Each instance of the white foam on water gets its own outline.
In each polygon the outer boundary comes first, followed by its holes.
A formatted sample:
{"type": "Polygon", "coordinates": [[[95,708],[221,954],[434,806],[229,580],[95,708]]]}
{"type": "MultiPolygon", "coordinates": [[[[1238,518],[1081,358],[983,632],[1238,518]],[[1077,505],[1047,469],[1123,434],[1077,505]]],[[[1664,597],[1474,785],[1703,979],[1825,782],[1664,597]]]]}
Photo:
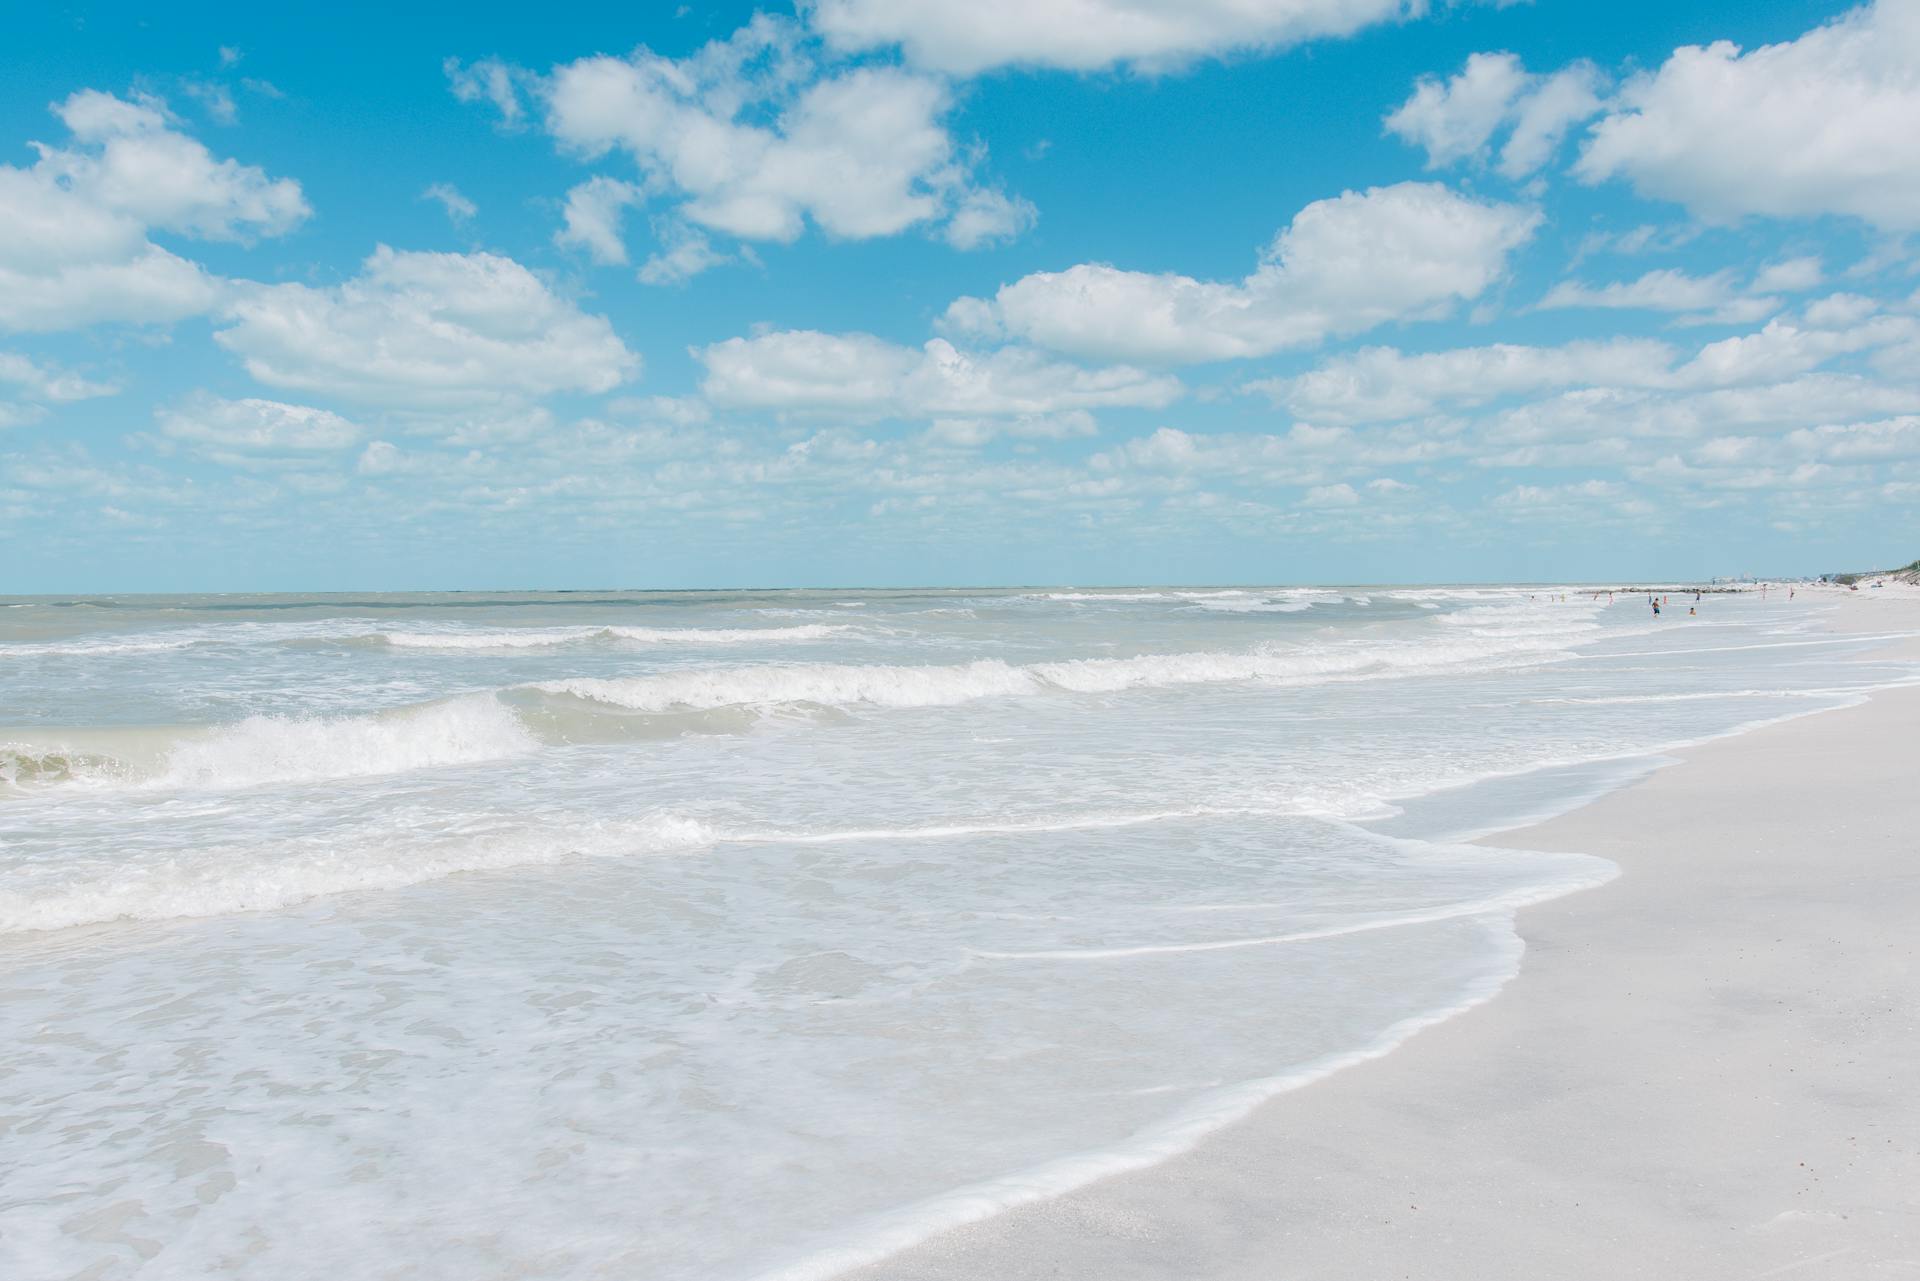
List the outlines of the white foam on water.
{"type": "Polygon", "coordinates": [[[663,1281],[822,1279],[966,1223],[1180,1152],[1271,1096],[1370,1057],[1493,993],[1518,960],[1512,911],[1611,874],[1591,860],[1398,840],[1307,815],[1393,814],[1392,801],[1498,778],[1515,782],[1406,813],[1398,830],[1422,837],[1494,827],[1638,771],[1585,769],[1841,704],[1915,675],[1850,637],[1786,639],[1797,621],[1727,604],[1623,668],[1617,642],[1650,631],[1640,609],[1487,589],[1200,588],[951,598],[873,594],[853,631],[827,597],[727,595],[599,620],[587,602],[488,601],[485,615],[378,600],[379,624],[336,616],[199,629],[238,643],[80,669],[21,666],[28,715],[1,733],[18,768],[0,806],[0,927],[18,980],[0,1026],[0,1109],[45,1118],[0,1155],[0,1271],[325,1279],[373,1258],[464,1277],[615,1272],[663,1281]],[[1284,604],[1316,612],[1260,632],[1292,643],[1220,649],[1228,614],[1284,604]],[[793,615],[794,627],[734,627],[754,612],[793,615]],[[1525,776],[1559,764],[1582,767],[1550,788],[1525,776]],[[137,1266],[128,1240],[159,1251],[137,1266]]]}
{"type": "Polygon", "coordinates": [[[400,827],[305,841],[275,849],[212,847],[117,863],[92,862],[37,879],[46,883],[19,889],[28,878],[17,873],[10,885],[0,886],[0,936],[125,921],[154,922],[284,909],[322,897],[415,886],[464,873],[545,866],[569,860],[685,852],[710,847],[723,837],[711,824],[684,814],[662,813],[635,820],[554,827],[509,824],[473,833],[424,833],[400,827]]]}
{"type": "Polygon", "coordinates": [[[637,645],[685,646],[725,646],[820,641],[859,635],[863,630],[857,626],[816,624],[784,627],[740,628],[662,628],[613,625],[478,631],[386,631],[376,634],[380,640],[394,648],[436,650],[534,649],[602,641],[624,642],[637,645]]]}
{"type": "Polygon", "coordinates": [[[951,665],[770,664],[695,668],[633,677],[583,678],[538,683],[530,688],[549,694],[568,695],[636,711],[806,705],[846,708],[918,708],[948,706],[984,699],[1026,697],[1052,692],[1101,693],[1244,681],[1284,682],[1367,675],[1399,676],[1529,657],[1537,661],[1565,655],[1575,636],[1567,627],[1532,626],[1450,640],[1417,639],[1397,643],[1234,652],[1185,652],[1121,658],[1089,658],[1015,665],[996,658],[951,665]]]}
{"type": "Polygon", "coordinates": [[[1313,941],[1513,910],[1604,883],[1618,873],[1614,869],[1586,879],[1528,888],[1474,901],[1428,910],[1390,914],[1275,935],[1167,944],[1145,944],[1128,947],[1060,949],[1033,951],[975,951],[974,956],[997,960],[1097,961],[1232,950],[1313,941]]]}
{"type": "Polygon", "coordinates": [[[162,773],[152,781],[156,786],[225,788],[373,776],[417,769],[498,760],[534,751],[538,745],[513,712],[488,693],[393,712],[329,718],[252,717],[202,736],[181,741],[168,754],[162,773]]]}
{"type": "Polygon", "coordinates": [[[1488,938],[1494,962],[1450,1004],[1397,1021],[1360,1046],[1319,1057],[1276,1074],[1210,1090],[1169,1117],[1109,1147],[1079,1153],[974,1183],[866,1218],[848,1228],[839,1240],[823,1243],[794,1260],[752,1271],[742,1281],[825,1281],[862,1266],[877,1263],[949,1231],[998,1216],[1021,1206],[1054,1199],[1104,1179],[1149,1168],[1192,1150],[1207,1137],[1247,1117],[1264,1102],[1327,1078],[1338,1071],[1383,1057],[1421,1031],[1447,1021],[1492,999],[1517,972],[1525,949],[1508,915],[1488,918],[1488,938]]]}

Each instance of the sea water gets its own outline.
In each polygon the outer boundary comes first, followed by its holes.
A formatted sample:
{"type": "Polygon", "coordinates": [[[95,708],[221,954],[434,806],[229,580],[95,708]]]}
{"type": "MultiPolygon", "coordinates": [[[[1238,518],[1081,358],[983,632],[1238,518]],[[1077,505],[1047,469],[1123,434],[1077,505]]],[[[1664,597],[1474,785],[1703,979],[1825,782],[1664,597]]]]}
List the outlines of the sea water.
{"type": "Polygon", "coordinates": [[[1174,1152],[1273,1093],[1371,1055],[1497,990],[1519,963],[1514,908],[1609,878],[1601,860],[1462,844],[1635,777],[1662,749],[1857,698],[1914,672],[1868,655],[1879,641],[1825,631],[1827,604],[1744,594],[1653,617],[1645,597],[1556,588],[466,594],[6,600],[0,611],[0,1275],[41,1278],[819,1278],[961,1222],[1174,1152]]]}

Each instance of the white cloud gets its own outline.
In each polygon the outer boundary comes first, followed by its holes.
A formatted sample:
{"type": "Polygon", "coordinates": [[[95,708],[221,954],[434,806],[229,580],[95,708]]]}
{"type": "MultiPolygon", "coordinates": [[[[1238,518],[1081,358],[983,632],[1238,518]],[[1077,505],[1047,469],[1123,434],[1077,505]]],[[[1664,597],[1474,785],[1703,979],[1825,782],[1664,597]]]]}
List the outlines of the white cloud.
{"type": "Polygon", "coordinates": [[[1427,151],[1429,168],[1483,158],[1496,132],[1511,127],[1499,158],[1499,171],[1511,178],[1522,178],[1546,164],[1573,126],[1601,112],[1603,79],[1593,65],[1579,62],[1549,76],[1528,73],[1518,57],[1509,53],[1477,53],[1470,56],[1461,72],[1446,81],[1423,77],[1408,100],[1384,120],[1388,131],[1427,151]]]}
{"type": "Polygon", "coordinates": [[[231,125],[237,123],[237,107],[229,89],[218,83],[196,80],[187,80],[181,85],[187,95],[199,102],[208,116],[218,124],[231,125]]]}
{"type": "Polygon", "coordinates": [[[603,265],[625,264],[629,259],[623,236],[624,210],[645,200],[646,192],[640,185],[604,176],[596,176],[574,187],[567,193],[563,226],[553,237],[557,245],[584,249],[594,261],[603,265]]]}
{"type": "Polygon", "coordinates": [[[1803,256],[1766,265],[1757,273],[1751,286],[1753,291],[1760,294],[1781,293],[1800,293],[1817,287],[1825,280],[1822,260],[1817,256],[1803,256]]]}
{"type": "Polygon", "coordinates": [[[1520,206],[1470,200],[1435,184],[1406,183],[1322,200],[1306,206],[1263,252],[1257,271],[1239,283],[1207,282],[1176,274],[1146,274],[1093,263],[1031,275],[1000,289],[992,303],[966,297],[951,306],[944,321],[951,332],[1005,332],[1055,349],[1102,359],[1198,361],[1257,356],[1375,327],[1388,321],[1435,317],[1483,293],[1505,275],[1508,254],[1529,237],[1540,219],[1537,212],[1520,206]]]}
{"type": "Polygon", "coordinates": [[[11,384],[19,389],[19,394],[35,401],[64,402],[115,395],[120,389],[117,385],[93,381],[72,373],[41,365],[18,353],[0,352],[0,383],[11,384]]]}
{"type": "Polygon", "coordinates": [[[1920,227],[1920,9],[1910,0],[1890,0],[1853,11],[1792,41],[1743,52],[1730,42],[1679,48],[1659,70],[1626,83],[1608,115],[1597,124],[1574,172],[1589,183],[1621,176],[1645,196],[1677,201],[1705,219],[1727,222],[1749,214],[1800,218],[1828,213],[1851,215],[1893,231],[1920,227]]]}
{"type": "Polygon", "coordinates": [[[429,185],[422,193],[421,198],[435,201],[443,207],[450,220],[456,224],[463,224],[477,215],[477,206],[452,184],[442,182],[429,185]]]}
{"type": "Polygon", "coordinates": [[[976,189],[962,197],[942,232],[943,238],[956,249],[969,250],[1019,237],[1033,226],[1038,217],[1036,208],[1025,199],[990,190],[976,189]]]}
{"type": "Polygon", "coordinates": [[[715,249],[707,236],[695,229],[670,220],[664,220],[655,227],[663,246],[644,263],[637,274],[640,282],[652,285],[680,285],[710,268],[732,261],[732,256],[715,249]]]}
{"type": "Polygon", "coordinates": [[[151,242],[148,231],[158,229],[204,239],[241,240],[285,233],[309,212],[297,182],[270,178],[259,168],[213,158],[202,144],[172,129],[162,105],[152,100],[129,101],[89,89],[74,94],[54,108],[74,137],[66,148],[35,143],[40,159],[30,168],[0,165],[0,330],[55,330],[104,321],[165,323],[212,308],[221,285],[197,265],[151,242]]]}
{"type": "Polygon", "coordinates": [[[1342,507],[1353,506],[1359,503],[1360,499],[1358,494],[1350,484],[1342,482],[1328,485],[1315,486],[1308,489],[1302,500],[1303,505],[1309,507],[1342,507]]]}
{"type": "Polygon", "coordinates": [[[158,410],[155,418],[164,436],[196,446],[216,455],[235,454],[281,455],[338,451],[357,443],[362,433],[357,424],[326,410],[262,399],[227,400],[201,391],[176,407],[158,410]]]}
{"type": "Polygon", "coordinates": [[[356,471],[363,475],[382,475],[401,470],[404,464],[404,455],[396,446],[386,440],[374,440],[367,445],[356,462],[356,471]]]}
{"type": "Polygon", "coordinates": [[[940,418],[931,423],[926,433],[928,442],[954,448],[977,448],[999,438],[1011,438],[1019,440],[1061,440],[1094,436],[1099,429],[1093,415],[1084,410],[1069,410],[1061,413],[1030,414],[996,418],[940,418]]]}
{"type": "Polygon", "coordinates": [[[1285,434],[1200,434],[1166,426],[1089,458],[1094,473],[1145,471],[1187,476],[1231,477],[1247,483],[1312,485],[1326,483],[1328,469],[1375,468],[1455,456],[1459,446],[1436,431],[1402,432],[1389,428],[1360,433],[1296,422],[1285,434]]]}
{"type": "Polygon", "coordinates": [[[1348,35],[1364,27],[1426,12],[1421,0],[949,0],[813,0],[808,21],[839,49],[859,51],[898,45],[915,64],[960,76],[1013,65],[1093,71],[1124,63],[1143,70],[1163,69],[1206,56],[1280,48],[1316,38],[1348,35]]]}
{"type": "Polygon", "coordinates": [[[1490,507],[1535,515],[1552,513],[1570,506],[1585,506],[1597,503],[1613,503],[1627,496],[1627,490],[1617,482],[1600,479],[1550,486],[1521,485],[1508,490],[1491,500],[1490,507]]]}
{"type": "Polygon", "coordinates": [[[865,335],[785,330],[752,338],[735,338],[696,351],[706,370],[703,391],[712,402],[727,406],[842,413],[871,417],[957,417],[977,415],[1044,416],[1064,411],[1127,406],[1160,407],[1172,402],[1183,390],[1177,380],[1124,366],[1090,369],[1054,361],[1028,349],[1008,348],[982,355],[963,352],[941,338],[915,349],[865,335]]]}
{"type": "Polygon", "coordinates": [[[1758,331],[1705,344],[1687,358],[1667,343],[1646,339],[1584,340],[1553,347],[1501,344],[1410,355],[1389,347],[1373,347],[1338,356],[1299,376],[1250,382],[1245,389],[1264,393],[1294,414],[1320,424],[1350,424],[1415,419],[1441,411],[1469,409],[1507,398],[1562,393],[1558,404],[1618,404],[1648,392],[1685,393],[1777,383],[1814,370],[1835,356],[1895,346],[1920,334],[1920,324],[1906,317],[1867,318],[1856,312],[1814,306],[1800,324],[1777,318],[1758,331]],[[1823,323],[1821,317],[1844,320],[1843,324],[1823,323]]]}
{"type": "Polygon", "coordinates": [[[555,69],[549,100],[549,127],[564,144],[592,158],[617,146],[629,152],[644,173],[686,197],[680,211],[691,221],[747,239],[792,241],[809,218],[832,235],[851,239],[888,235],[936,217],[942,211],[942,187],[952,183],[953,143],[936,120],[948,107],[947,90],[938,82],[883,68],[858,69],[813,85],[771,127],[738,122],[688,95],[657,59],[639,62],[594,57],[555,69]]]}
{"type": "Polygon", "coordinates": [[[1483,464],[1502,466],[1557,466],[1630,461],[1641,454],[1646,440],[1704,439],[1727,434],[1792,431],[1812,423],[1857,420],[1920,412],[1920,392],[1856,376],[1819,372],[1773,381],[1686,391],[1586,387],[1494,414],[1474,428],[1483,464]]]}
{"type": "Polygon", "coordinates": [[[205,239],[236,240],[283,234],[305,219],[310,212],[297,181],[269,178],[261,169],[231,160],[215,160],[201,143],[172,129],[161,105],[150,101],[129,102],[99,91],[82,90],[55,108],[80,146],[61,149],[42,146],[35,171],[99,207],[136,219],[144,225],[205,239]]]}
{"type": "Polygon", "coordinates": [[[1462,71],[1447,81],[1422,77],[1409,99],[1385,120],[1386,130],[1427,151],[1430,165],[1436,167],[1461,161],[1482,153],[1496,130],[1506,122],[1513,105],[1526,86],[1529,78],[1519,58],[1509,53],[1476,53],[1469,57],[1462,71]]]}
{"type": "Polygon", "coordinates": [[[1676,311],[1707,309],[1721,305],[1735,296],[1736,290],[1728,271],[1705,277],[1695,277],[1676,269],[1658,269],[1647,273],[1632,282],[1614,282],[1597,288],[1577,281],[1564,281],[1555,286],[1538,304],[1544,308],[1582,307],[1676,311]]]}
{"type": "Polygon", "coordinates": [[[1822,328],[1837,328],[1857,324],[1877,312],[1880,306],[1873,300],[1862,295],[1847,293],[1836,293],[1807,305],[1804,313],[1809,323],[1822,328]]]}
{"type": "Polygon", "coordinates": [[[1880,421],[1849,424],[1832,424],[1794,431],[1785,440],[1790,448],[1804,454],[1813,454],[1825,461],[1846,463],[1904,458],[1920,458],[1920,416],[1909,415],[1880,421]]]}
{"type": "Polygon", "coordinates": [[[229,326],[216,332],[216,341],[244,359],[248,372],[262,383],[374,403],[458,405],[570,391],[605,393],[638,374],[640,363],[602,318],[583,313],[514,260],[486,253],[464,254],[398,252],[382,245],[364,264],[359,275],[337,286],[318,288],[297,284],[240,288],[224,312],[229,326]]]}
{"type": "Polygon", "coordinates": [[[1386,347],[1367,348],[1329,361],[1300,376],[1249,383],[1249,389],[1263,392],[1296,415],[1320,423],[1358,423],[1418,417],[1445,406],[1475,406],[1505,397],[1582,386],[1658,386],[1670,380],[1675,353],[1667,344],[1651,340],[1613,339],[1544,347],[1504,344],[1411,355],[1386,347]]]}
{"type": "MultiPolygon", "coordinates": [[[[622,261],[616,216],[621,208],[650,199],[671,200],[677,218],[746,240],[792,242],[810,224],[837,238],[860,239],[895,235],[911,228],[937,229],[950,243],[967,248],[1016,235],[1033,222],[1030,204],[978,184],[972,174],[982,152],[958,147],[943,122],[954,105],[952,89],[944,78],[874,64],[818,68],[803,30],[793,22],[759,15],[735,33],[678,60],[641,49],[626,57],[592,56],[555,66],[546,78],[502,69],[509,92],[520,78],[532,83],[545,111],[545,126],[561,149],[591,160],[622,152],[637,166],[642,181],[622,187],[584,184],[571,195],[564,243],[584,244],[607,261],[622,261]]],[[[478,63],[455,82],[469,99],[492,95],[478,63]]]]}
{"type": "Polygon", "coordinates": [[[516,70],[495,57],[479,60],[464,66],[457,57],[449,57],[443,61],[443,72],[447,76],[452,92],[459,101],[470,103],[484,100],[490,102],[500,114],[504,122],[510,125],[518,122],[522,109],[515,81],[516,70]]]}

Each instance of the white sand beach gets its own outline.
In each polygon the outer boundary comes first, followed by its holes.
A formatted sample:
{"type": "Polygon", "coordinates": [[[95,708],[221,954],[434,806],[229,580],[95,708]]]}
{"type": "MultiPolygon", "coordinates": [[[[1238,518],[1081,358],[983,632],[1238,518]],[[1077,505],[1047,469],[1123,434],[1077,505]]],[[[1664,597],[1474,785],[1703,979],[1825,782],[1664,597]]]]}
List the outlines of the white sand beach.
{"type": "MultiPolygon", "coordinates": [[[[1597,854],[1618,862],[1623,874],[1606,886],[1525,909],[1518,923],[1528,949],[1519,976],[1494,1000],[1424,1033],[1394,1053],[1281,1097],[1181,1157],[968,1226],[852,1275],[865,1281],[1351,1278],[1920,1278],[1920,930],[1920,689],[1893,689],[1857,706],[1799,718],[1684,752],[1680,763],[1576,812],[1486,843],[1597,854]]],[[[1848,601],[1835,626],[1879,633],[1920,629],[1920,592],[1893,586],[1855,593],[1815,589],[1848,601]]]]}

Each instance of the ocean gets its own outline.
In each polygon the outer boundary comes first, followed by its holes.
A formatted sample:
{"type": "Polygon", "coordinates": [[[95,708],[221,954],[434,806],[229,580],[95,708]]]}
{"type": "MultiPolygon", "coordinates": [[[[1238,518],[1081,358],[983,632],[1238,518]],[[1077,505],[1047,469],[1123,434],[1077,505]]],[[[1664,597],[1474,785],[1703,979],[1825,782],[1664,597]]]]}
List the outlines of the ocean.
{"type": "Polygon", "coordinates": [[[1553,587],[502,594],[0,598],[0,1275],[25,1278],[603,1278],[722,1281],[823,1278],[944,1228],[1173,1153],[1272,1095],[1369,1056],[1494,993],[1520,963],[1515,908],[1608,879],[1601,859],[1466,845],[1473,836],[1558,812],[1656,768],[1664,751],[1915,680],[1913,666],[1868,656],[1883,641],[1823,630],[1831,606],[1802,594],[1682,595],[1656,620],[1644,595],[1553,587]]]}

